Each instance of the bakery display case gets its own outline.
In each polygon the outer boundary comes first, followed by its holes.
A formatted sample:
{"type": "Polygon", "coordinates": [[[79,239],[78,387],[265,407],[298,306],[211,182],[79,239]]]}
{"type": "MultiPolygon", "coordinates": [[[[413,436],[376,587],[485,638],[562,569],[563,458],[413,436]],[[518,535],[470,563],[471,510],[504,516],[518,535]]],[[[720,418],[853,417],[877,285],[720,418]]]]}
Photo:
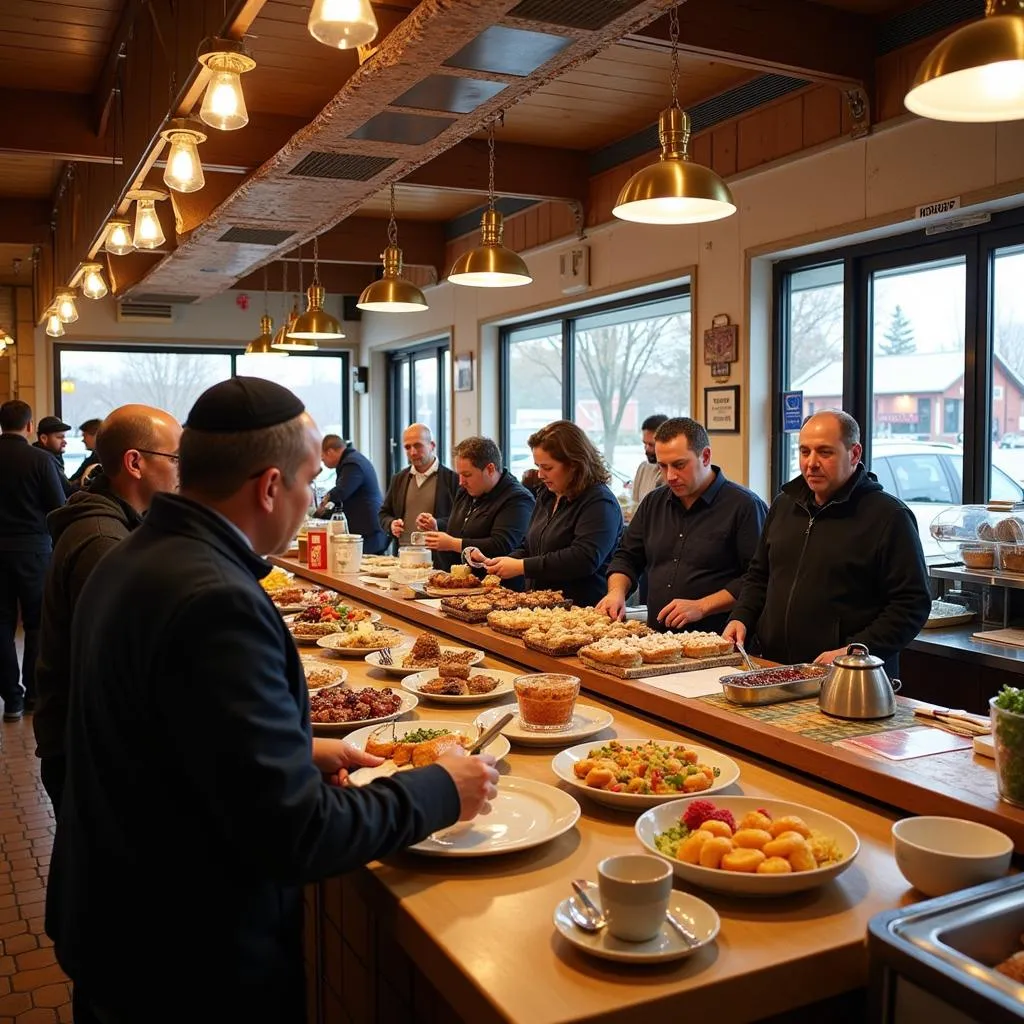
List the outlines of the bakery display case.
{"type": "Polygon", "coordinates": [[[1024,575],[1024,509],[1006,509],[977,505],[964,505],[947,508],[934,518],[929,531],[944,553],[951,559],[962,563],[969,570],[981,572],[994,571],[1024,575]]]}

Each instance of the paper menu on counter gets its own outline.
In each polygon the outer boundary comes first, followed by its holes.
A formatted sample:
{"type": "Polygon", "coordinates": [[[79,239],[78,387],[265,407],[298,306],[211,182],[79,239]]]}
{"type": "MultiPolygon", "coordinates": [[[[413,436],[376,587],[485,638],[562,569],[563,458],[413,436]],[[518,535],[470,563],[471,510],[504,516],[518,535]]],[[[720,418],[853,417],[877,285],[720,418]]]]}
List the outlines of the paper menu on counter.
{"type": "Polygon", "coordinates": [[[963,749],[971,749],[972,738],[959,736],[927,726],[918,726],[904,729],[892,730],[844,740],[834,745],[862,753],[866,752],[892,760],[903,760],[963,749]]]}
{"type": "Polygon", "coordinates": [[[737,671],[734,667],[722,667],[717,667],[669,674],[638,679],[634,681],[687,698],[694,698],[722,693],[720,680],[721,676],[737,671]]]}

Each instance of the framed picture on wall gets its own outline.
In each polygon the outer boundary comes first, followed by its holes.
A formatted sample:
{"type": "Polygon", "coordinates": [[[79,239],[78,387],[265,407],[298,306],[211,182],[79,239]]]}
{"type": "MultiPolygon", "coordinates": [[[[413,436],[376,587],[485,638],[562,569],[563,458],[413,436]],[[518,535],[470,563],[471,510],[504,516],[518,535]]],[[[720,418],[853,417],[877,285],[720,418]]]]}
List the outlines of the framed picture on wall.
{"type": "Polygon", "coordinates": [[[454,378],[453,389],[457,392],[472,391],[474,387],[473,370],[473,358],[471,354],[458,355],[454,356],[454,378]]]}
{"type": "Polygon", "coordinates": [[[740,388],[737,384],[730,386],[704,388],[704,425],[709,434],[718,433],[740,433],[740,388]]]}

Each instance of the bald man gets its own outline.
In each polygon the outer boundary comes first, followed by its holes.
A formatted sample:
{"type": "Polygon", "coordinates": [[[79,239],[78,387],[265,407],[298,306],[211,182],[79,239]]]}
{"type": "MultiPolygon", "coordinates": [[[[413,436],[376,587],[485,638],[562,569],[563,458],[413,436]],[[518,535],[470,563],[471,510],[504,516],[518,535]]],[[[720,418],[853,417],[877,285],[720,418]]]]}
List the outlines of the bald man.
{"type": "Polygon", "coordinates": [[[47,522],[54,546],[44,588],[39,655],[36,668],[37,702],[33,722],[42,779],[56,814],[60,807],[65,775],[64,735],[67,715],[70,671],[70,636],[72,619],[82,588],[100,559],[141,524],[155,494],[178,490],[178,450],[182,429],[177,420],[164,410],[141,405],[125,405],[111,412],[98,428],[95,451],[103,471],[88,490],[77,491],[63,507],[48,515],[47,522]]]}
{"type": "Polygon", "coordinates": [[[425,513],[433,517],[435,530],[444,531],[458,490],[458,476],[450,469],[440,464],[430,429],[425,424],[413,423],[403,432],[403,446],[410,466],[393,476],[379,513],[381,527],[387,536],[396,538],[401,547],[410,544],[412,531],[422,529],[417,523],[418,516],[425,513]]]}

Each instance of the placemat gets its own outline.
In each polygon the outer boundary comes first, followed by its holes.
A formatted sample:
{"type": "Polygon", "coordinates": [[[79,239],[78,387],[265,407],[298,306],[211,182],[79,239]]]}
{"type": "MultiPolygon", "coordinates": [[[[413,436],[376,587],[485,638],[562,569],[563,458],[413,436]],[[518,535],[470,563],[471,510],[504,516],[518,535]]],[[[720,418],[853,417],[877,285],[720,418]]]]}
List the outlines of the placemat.
{"type": "Polygon", "coordinates": [[[823,743],[834,743],[842,740],[920,725],[911,708],[898,704],[895,716],[884,719],[855,721],[832,718],[819,710],[817,697],[770,705],[742,706],[734,704],[721,695],[715,693],[698,699],[719,708],[823,743]]]}
{"type": "Polygon", "coordinates": [[[581,662],[590,668],[623,679],[644,679],[667,675],[672,675],[711,668],[736,666],[742,664],[740,655],[733,654],[703,658],[683,658],[679,661],[664,663],[646,663],[636,667],[624,667],[611,665],[592,659],[581,653],[579,657],[581,662]]]}

